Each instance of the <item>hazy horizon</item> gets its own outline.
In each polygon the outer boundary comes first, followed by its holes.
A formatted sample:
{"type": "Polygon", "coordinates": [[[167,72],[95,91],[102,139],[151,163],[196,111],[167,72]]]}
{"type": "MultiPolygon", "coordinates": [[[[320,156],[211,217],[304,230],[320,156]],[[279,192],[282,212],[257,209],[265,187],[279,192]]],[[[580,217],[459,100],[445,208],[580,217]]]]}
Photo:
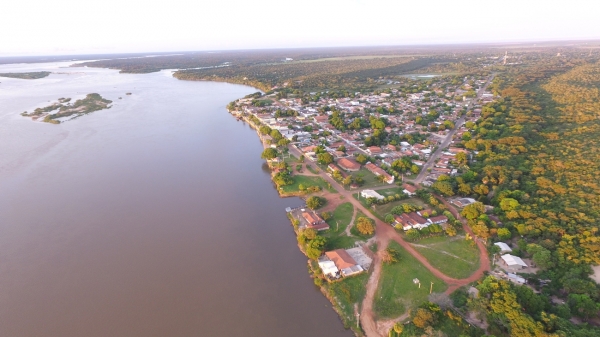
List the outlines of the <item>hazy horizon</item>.
{"type": "Polygon", "coordinates": [[[526,2],[510,0],[491,5],[469,0],[448,1],[430,1],[422,3],[402,3],[388,0],[370,1],[357,0],[324,2],[309,0],[293,7],[271,0],[248,2],[231,0],[227,1],[199,3],[185,0],[174,0],[167,2],[152,2],[107,0],[100,5],[85,6],[86,2],[69,0],[36,1],[25,0],[6,4],[7,13],[12,13],[0,21],[0,30],[13,33],[0,35],[0,56],[24,56],[153,53],[232,50],[373,46],[408,46],[544,42],[600,39],[600,25],[596,25],[595,14],[586,1],[536,1],[526,2]]]}
{"type": "Polygon", "coordinates": [[[600,38],[588,38],[590,39],[552,40],[534,40],[489,42],[451,43],[407,44],[373,45],[356,45],[336,46],[332,47],[322,46],[289,47],[255,48],[208,49],[199,50],[175,50],[169,51],[147,50],[136,52],[117,51],[111,52],[63,53],[52,54],[48,53],[12,54],[0,54],[0,59],[7,58],[25,58],[48,57],[64,57],[87,56],[117,56],[129,58],[134,57],[145,57],[160,56],[181,55],[195,53],[207,53],[230,52],[241,51],[300,50],[337,49],[354,48],[358,49],[365,48],[421,48],[454,47],[481,47],[496,48],[516,46],[525,47],[530,44],[536,47],[551,46],[555,43],[598,43],[599,45],[591,48],[600,48],[600,38]]]}

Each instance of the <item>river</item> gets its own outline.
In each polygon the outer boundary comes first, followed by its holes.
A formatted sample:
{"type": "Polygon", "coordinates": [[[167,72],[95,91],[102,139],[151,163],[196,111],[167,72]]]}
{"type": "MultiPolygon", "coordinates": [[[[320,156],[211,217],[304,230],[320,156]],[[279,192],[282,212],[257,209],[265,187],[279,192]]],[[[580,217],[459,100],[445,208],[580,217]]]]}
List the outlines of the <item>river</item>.
{"type": "Polygon", "coordinates": [[[231,117],[225,110],[226,103],[257,90],[248,87],[223,83],[178,81],[167,71],[149,74],[119,74],[116,70],[84,68],[63,68],[70,63],[48,63],[44,64],[0,65],[0,72],[47,70],[60,73],[39,80],[0,79],[0,336],[112,337],[123,336],[353,336],[344,328],[330,304],[309,279],[305,257],[298,251],[294,234],[283,209],[302,204],[299,198],[279,198],[260,155],[262,148],[254,130],[231,117]],[[114,102],[113,107],[58,125],[35,122],[18,114],[63,97],[79,98],[93,91],[114,102]]]}

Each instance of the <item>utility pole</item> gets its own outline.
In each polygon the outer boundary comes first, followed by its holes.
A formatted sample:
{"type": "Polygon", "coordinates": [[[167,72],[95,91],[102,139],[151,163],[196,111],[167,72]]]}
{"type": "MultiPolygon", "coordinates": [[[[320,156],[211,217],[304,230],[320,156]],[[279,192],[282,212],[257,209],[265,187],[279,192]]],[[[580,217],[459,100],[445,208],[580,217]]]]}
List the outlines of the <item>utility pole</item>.
{"type": "Polygon", "coordinates": [[[430,295],[432,292],[433,282],[431,282],[430,291],[430,295]]]}

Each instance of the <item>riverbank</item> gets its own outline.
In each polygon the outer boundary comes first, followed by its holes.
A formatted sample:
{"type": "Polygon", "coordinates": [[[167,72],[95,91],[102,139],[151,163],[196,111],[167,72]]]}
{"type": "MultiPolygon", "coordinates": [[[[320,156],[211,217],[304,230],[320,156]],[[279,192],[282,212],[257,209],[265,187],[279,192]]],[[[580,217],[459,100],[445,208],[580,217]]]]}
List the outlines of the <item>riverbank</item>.
{"type": "MultiPolygon", "coordinates": [[[[316,262],[309,259],[307,262],[308,271],[310,276],[323,295],[331,304],[333,309],[337,313],[345,328],[351,330],[356,336],[361,337],[365,336],[365,332],[361,328],[357,320],[362,300],[358,301],[359,305],[353,305],[343,302],[336,296],[336,292],[347,292],[346,288],[341,289],[337,289],[335,282],[330,282],[324,281],[322,272],[316,262]]],[[[260,131],[260,127],[246,115],[228,109],[229,113],[238,120],[247,123],[251,128],[255,130],[264,150],[271,147],[267,138],[263,136],[260,131]]],[[[274,168],[271,162],[269,162],[270,173],[271,179],[277,190],[280,197],[297,197],[306,198],[308,194],[315,195],[307,191],[286,192],[273,179],[278,170],[274,168]]],[[[360,278],[359,282],[349,282],[357,284],[353,286],[363,287],[360,285],[366,282],[369,274],[364,273],[357,276],[353,276],[336,281],[346,281],[358,277],[360,278]]],[[[289,212],[287,214],[297,239],[300,234],[298,227],[298,220],[293,218],[289,212]]],[[[331,191],[325,189],[315,192],[319,195],[324,196],[329,200],[333,199],[332,195],[336,193],[331,191]]],[[[298,242],[297,247],[307,258],[308,255],[302,244],[298,242]]],[[[334,208],[340,203],[334,201],[334,205],[328,205],[327,209],[334,208]]],[[[318,175],[313,173],[313,174],[317,179],[318,175]]]]}

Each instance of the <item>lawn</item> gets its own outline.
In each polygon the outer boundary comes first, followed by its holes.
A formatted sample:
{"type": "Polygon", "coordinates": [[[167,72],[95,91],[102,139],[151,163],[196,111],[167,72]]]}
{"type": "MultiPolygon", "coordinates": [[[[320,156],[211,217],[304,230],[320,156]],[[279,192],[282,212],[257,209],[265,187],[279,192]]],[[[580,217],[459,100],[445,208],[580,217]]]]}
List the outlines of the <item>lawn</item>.
{"type": "Polygon", "coordinates": [[[399,252],[401,257],[399,262],[394,264],[384,264],[375,299],[374,310],[378,318],[390,318],[400,316],[408,310],[417,306],[428,300],[431,283],[433,281],[433,292],[439,293],[445,291],[447,287],[446,284],[429,272],[426,268],[407,252],[397,243],[392,241],[388,247],[395,249],[399,252]],[[421,284],[420,288],[412,280],[418,278],[421,284]]]}
{"type": "Polygon", "coordinates": [[[354,315],[354,304],[362,302],[365,295],[366,289],[366,284],[369,276],[366,272],[361,274],[342,279],[341,281],[335,282],[327,285],[327,290],[330,296],[334,297],[336,300],[338,309],[342,314],[342,319],[346,328],[353,326],[356,326],[356,318],[354,315]]]}
{"type": "MultiPolygon", "coordinates": [[[[353,194],[353,196],[356,199],[366,208],[370,210],[376,217],[383,221],[386,214],[390,213],[393,208],[402,204],[409,203],[423,208],[427,208],[427,206],[420,198],[414,197],[402,200],[394,201],[387,204],[381,205],[375,205],[375,209],[372,208],[372,206],[367,205],[365,198],[359,196],[359,193],[353,194]]],[[[391,195],[395,189],[385,189],[375,191],[385,196],[388,196],[381,193],[383,191],[391,195]]]]}
{"type": "MultiPolygon", "coordinates": [[[[371,172],[366,169],[362,168],[360,170],[352,173],[352,176],[357,177],[361,177],[364,181],[363,185],[360,186],[361,189],[367,189],[369,188],[381,186],[388,185],[387,183],[378,181],[376,176],[371,172]]],[[[344,187],[349,190],[350,186],[344,187]]]]}
{"type": "Polygon", "coordinates": [[[416,197],[412,197],[407,199],[395,201],[389,203],[384,205],[376,205],[376,207],[375,212],[382,217],[386,217],[384,216],[389,213],[395,207],[406,203],[413,204],[420,207],[424,208],[428,208],[427,204],[421,200],[422,199],[416,197]]]}
{"type": "Polygon", "coordinates": [[[291,166],[295,166],[293,165],[300,162],[299,161],[298,158],[291,154],[285,154],[284,157],[284,162],[291,166]]]}
{"type": "Polygon", "coordinates": [[[355,237],[350,237],[345,234],[345,230],[350,223],[354,209],[353,204],[347,202],[338,206],[333,213],[332,217],[326,221],[329,225],[330,229],[324,232],[322,235],[327,238],[326,251],[343,248],[344,249],[354,247],[355,242],[359,239],[355,237]]]}
{"type": "Polygon", "coordinates": [[[402,195],[403,191],[403,188],[399,187],[390,187],[392,188],[376,190],[376,192],[385,197],[391,196],[395,196],[397,194],[402,195]]]}
{"type": "MultiPolygon", "coordinates": [[[[284,193],[295,193],[300,191],[299,186],[301,184],[306,188],[313,186],[319,186],[323,190],[328,189],[328,184],[321,177],[317,177],[298,175],[293,175],[294,183],[290,185],[282,186],[281,188],[284,193]]],[[[333,189],[329,189],[330,192],[337,192],[333,189]]]]}
{"type": "Polygon", "coordinates": [[[442,236],[440,237],[433,237],[420,240],[415,243],[415,249],[421,253],[433,266],[448,276],[455,278],[465,278],[469,276],[479,268],[479,251],[472,240],[467,241],[462,237],[450,237],[442,236]],[[442,253],[447,252],[448,254],[442,253]]]}

